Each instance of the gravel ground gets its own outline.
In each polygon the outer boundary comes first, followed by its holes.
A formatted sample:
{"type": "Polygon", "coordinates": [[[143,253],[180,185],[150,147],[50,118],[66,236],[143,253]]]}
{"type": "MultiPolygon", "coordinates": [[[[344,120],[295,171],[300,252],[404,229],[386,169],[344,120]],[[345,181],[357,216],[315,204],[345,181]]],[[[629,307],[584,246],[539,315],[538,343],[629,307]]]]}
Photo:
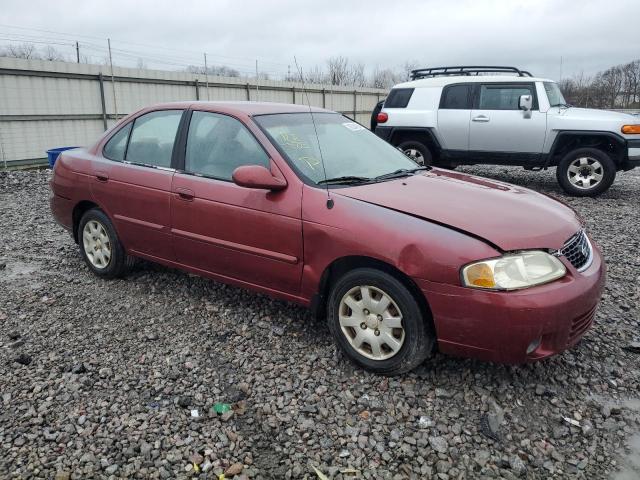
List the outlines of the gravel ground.
{"type": "Polygon", "coordinates": [[[587,219],[590,232],[603,249],[609,267],[608,284],[595,325],[577,347],[561,356],[533,365],[509,367],[437,355],[411,374],[393,378],[378,377],[353,367],[335,348],[323,323],[315,323],[305,309],[149,263],[142,263],[125,279],[104,282],[89,274],[68,234],[53,222],[48,209],[48,172],[0,173],[0,478],[188,478],[195,475],[211,479],[226,471],[226,478],[317,478],[313,466],[331,478],[403,479],[408,478],[594,478],[637,479],[640,475],[640,354],[624,349],[639,339],[640,171],[621,174],[609,192],[597,199],[564,198],[551,172],[527,172],[517,168],[476,167],[464,170],[527,186],[564,199],[587,219]],[[211,409],[216,402],[229,403],[233,409],[219,416],[211,409]]]}

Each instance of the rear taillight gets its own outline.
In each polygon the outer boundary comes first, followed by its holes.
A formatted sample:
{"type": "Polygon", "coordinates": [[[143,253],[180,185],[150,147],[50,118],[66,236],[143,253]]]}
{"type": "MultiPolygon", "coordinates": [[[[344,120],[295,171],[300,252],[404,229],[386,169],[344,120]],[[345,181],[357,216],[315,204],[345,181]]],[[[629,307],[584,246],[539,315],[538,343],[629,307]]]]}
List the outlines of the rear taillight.
{"type": "Polygon", "coordinates": [[[380,123],[385,123],[388,119],[388,114],[384,112],[380,112],[377,116],[377,122],[380,123]]]}

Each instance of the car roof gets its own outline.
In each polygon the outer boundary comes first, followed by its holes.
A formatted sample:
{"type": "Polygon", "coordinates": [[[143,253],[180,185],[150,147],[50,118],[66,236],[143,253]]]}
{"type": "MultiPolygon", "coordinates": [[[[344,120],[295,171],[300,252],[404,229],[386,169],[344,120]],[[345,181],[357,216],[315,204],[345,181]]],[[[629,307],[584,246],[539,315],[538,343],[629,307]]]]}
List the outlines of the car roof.
{"type": "MultiPolygon", "coordinates": [[[[234,113],[248,115],[248,116],[269,114],[288,113],[309,113],[310,107],[306,105],[301,105],[270,102],[238,101],[192,101],[190,102],[172,102],[154,105],[147,109],[152,110],[175,108],[190,108],[215,112],[218,111],[228,113],[234,113]]],[[[323,108],[315,107],[311,107],[312,113],[337,113],[323,108]]]]}
{"type": "Polygon", "coordinates": [[[535,77],[508,75],[452,75],[450,76],[438,76],[430,78],[425,78],[406,82],[395,85],[393,88],[410,88],[433,87],[440,87],[456,83],[476,83],[480,82],[499,83],[511,83],[518,82],[529,83],[538,81],[543,82],[555,82],[554,80],[535,77]]]}

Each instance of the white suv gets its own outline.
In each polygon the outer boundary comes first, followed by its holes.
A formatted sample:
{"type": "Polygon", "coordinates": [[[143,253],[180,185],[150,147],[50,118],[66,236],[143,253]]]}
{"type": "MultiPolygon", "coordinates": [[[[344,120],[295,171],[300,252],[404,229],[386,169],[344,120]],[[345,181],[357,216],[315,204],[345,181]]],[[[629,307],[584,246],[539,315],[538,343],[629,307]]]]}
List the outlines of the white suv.
{"type": "Polygon", "coordinates": [[[601,110],[577,108],[567,104],[557,84],[552,80],[535,78],[528,72],[512,67],[486,67],[458,66],[421,69],[412,71],[412,81],[396,85],[390,92],[377,119],[376,134],[401,149],[418,162],[450,168],[463,164],[486,164],[517,165],[533,171],[557,165],[557,180],[565,191],[575,196],[594,196],[608,189],[613,182],[617,171],[628,170],[640,165],[640,119],[628,114],[601,110]]]}

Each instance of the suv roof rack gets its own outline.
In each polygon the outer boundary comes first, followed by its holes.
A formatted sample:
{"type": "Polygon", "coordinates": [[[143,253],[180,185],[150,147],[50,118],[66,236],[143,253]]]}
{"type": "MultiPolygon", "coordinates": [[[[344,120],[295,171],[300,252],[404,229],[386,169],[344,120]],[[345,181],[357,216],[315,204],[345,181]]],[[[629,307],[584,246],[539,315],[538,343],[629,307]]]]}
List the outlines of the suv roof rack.
{"type": "Polygon", "coordinates": [[[431,78],[439,76],[450,76],[459,75],[463,76],[478,75],[481,73],[514,73],[521,77],[527,76],[532,77],[530,72],[513,67],[505,66],[449,66],[447,67],[436,67],[412,70],[411,73],[411,80],[415,80],[425,78],[431,78]]]}

